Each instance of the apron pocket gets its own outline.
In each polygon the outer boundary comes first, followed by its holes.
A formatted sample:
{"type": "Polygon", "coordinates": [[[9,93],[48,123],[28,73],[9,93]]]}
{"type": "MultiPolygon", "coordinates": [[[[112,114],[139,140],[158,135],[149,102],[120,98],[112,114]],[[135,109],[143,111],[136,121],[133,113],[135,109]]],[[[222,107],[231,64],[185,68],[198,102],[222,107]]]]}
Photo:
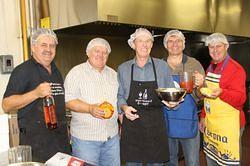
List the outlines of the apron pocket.
{"type": "Polygon", "coordinates": [[[169,117],[168,122],[168,136],[172,138],[193,138],[197,135],[198,129],[198,120],[179,119],[170,119],[169,117]]]}

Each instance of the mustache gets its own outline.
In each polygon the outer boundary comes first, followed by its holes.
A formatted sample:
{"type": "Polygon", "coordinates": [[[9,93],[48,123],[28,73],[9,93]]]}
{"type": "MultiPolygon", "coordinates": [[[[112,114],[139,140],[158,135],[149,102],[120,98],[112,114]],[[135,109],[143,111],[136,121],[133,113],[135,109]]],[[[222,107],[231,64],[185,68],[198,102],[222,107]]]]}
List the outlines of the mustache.
{"type": "Polygon", "coordinates": [[[42,55],[48,55],[46,54],[52,55],[52,52],[50,51],[44,51],[43,50],[42,55]]]}

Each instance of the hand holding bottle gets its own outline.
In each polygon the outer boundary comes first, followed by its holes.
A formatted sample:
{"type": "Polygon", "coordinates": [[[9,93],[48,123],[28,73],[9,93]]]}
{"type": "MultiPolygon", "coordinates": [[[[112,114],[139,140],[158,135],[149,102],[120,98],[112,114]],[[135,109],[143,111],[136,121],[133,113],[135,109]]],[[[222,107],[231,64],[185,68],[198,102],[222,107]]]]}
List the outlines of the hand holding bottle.
{"type": "Polygon", "coordinates": [[[41,83],[36,87],[34,91],[35,91],[37,97],[40,98],[45,98],[43,97],[52,95],[51,86],[51,84],[47,82],[42,82],[44,83],[41,83]]]}

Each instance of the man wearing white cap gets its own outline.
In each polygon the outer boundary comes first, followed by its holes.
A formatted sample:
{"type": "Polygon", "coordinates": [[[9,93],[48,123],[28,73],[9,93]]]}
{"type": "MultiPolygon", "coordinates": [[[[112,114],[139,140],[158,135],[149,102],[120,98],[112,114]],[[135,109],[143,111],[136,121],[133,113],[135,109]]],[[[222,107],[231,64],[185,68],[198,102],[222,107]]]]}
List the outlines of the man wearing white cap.
{"type": "Polygon", "coordinates": [[[202,93],[205,95],[204,104],[204,109],[201,115],[200,128],[203,133],[204,131],[204,152],[206,153],[207,163],[208,166],[221,165],[240,165],[240,159],[241,143],[240,139],[242,135],[245,123],[245,119],[243,111],[243,105],[246,99],[246,89],[245,84],[246,78],[246,74],[241,65],[231,58],[227,52],[229,44],[225,36],[221,33],[214,33],[207,37],[206,44],[208,45],[209,53],[212,59],[210,66],[208,67],[205,82],[208,89],[202,93]]]}
{"type": "Polygon", "coordinates": [[[103,166],[116,166],[120,165],[120,148],[118,132],[118,127],[117,96],[118,88],[117,73],[112,69],[106,65],[111,49],[109,43],[105,40],[101,38],[94,38],[87,44],[86,52],[88,59],[86,62],[76,66],[70,70],[66,77],[64,85],[65,89],[65,93],[66,107],[72,110],[71,130],[72,146],[72,151],[73,155],[94,165],[103,166]],[[100,107],[99,104],[105,101],[109,103],[114,107],[114,114],[106,120],[104,112],[100,107]]]}
{"type": "Polygon", "coordinates": [[[181,145],[183,150],[185,161],[186,166],[199,166],[199,162],[200,136],[198,126],[198,109],[196,103],[199,99],[197,92],[199,92],[197,87],[203,84],[205,72],[201,64],[195,59],[183,53],[185,46],[185,38],[182,32],[178,30],[171,30],[167,32],[163,40],[164,47],[165,47],[168,53],[166,60],[171,71],[172,76],[176,86],[180,88],[180,75],[184,72],[188,72],[194,76],[195,80],[194,89],[193,88],[193,83],[191,88],[193,89],[191,93],[188,92],[185,97],[183,102],[174,111],[164,106],[164,111],[166,119],[168,129],[170,160],[168,164],[170,166],[178,166],[178,158],[179,142],[181,145]]]}
{"type": "MultiPolygon", "coordinates": [[[[151,33],[147,29],[139,28],[130,37],[128,43],[131,48],[135,50],[135,58],[124,63],[118,67],[118,78],[119,82],[118,101],[118,109],[124,114],[121,132],[121,159],[126,162],[126,165],[131,166],[146,164],[149,165],[163,165],[163,163],[167,162],[169,158],[167,137],[163,111],[163,105],[155,92],[158,87],[165,88],[174,86],[167,64],[162,60],[150,57],[150,54],[154,39],[151,33]]],[[[164,103],[170,107],[175,107],[178,103],[164,103]]]]}
{"type": "Polygon", "coordinates": [[[65,116],[65,105],[64,98],[63,79],[59,70],[53,61],[56,55],[56,49],[58,42],[56,34],[51,29],[43,28],[37,28],[31,36],[30,44],[32,55],[29,60],[22,63],[15,68],[11,74],[2,102],[3,109],[6,113],[10,113],[13,111],[18,110],[18,120],[20,145],[30,145],[32,148],[32,161],[41,162],[43,163],[53,156],[58,152],[61,152],[70,154],[70,147],[67,130],[67,120],[65,116]],[[43,111],[43,99],[47,96],[53,96],[56,106],[55,110],[57,121],[57,127],[50,131],[46,126],[43,111]]]}

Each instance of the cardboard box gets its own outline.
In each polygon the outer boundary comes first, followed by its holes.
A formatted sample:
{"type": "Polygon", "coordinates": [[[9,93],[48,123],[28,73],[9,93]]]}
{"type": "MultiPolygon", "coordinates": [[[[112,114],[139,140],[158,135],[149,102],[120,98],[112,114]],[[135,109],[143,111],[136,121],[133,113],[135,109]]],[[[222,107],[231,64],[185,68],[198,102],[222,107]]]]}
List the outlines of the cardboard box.
{"type": "Polygon", "coordinates": [[[46,161],[45,165],[48,166],[87,166],[85,162],[84,161],[80,159],[64,153],[59,152],[57,153],[47,161],[46,161]]]}
{"type": "Polygon", "coordinates": [[[17,114],[9,114],[9,139],[10,147],[13,147],[19,145],[19,135],[20,131],[19,130],[18,123],[17,114]]]}

